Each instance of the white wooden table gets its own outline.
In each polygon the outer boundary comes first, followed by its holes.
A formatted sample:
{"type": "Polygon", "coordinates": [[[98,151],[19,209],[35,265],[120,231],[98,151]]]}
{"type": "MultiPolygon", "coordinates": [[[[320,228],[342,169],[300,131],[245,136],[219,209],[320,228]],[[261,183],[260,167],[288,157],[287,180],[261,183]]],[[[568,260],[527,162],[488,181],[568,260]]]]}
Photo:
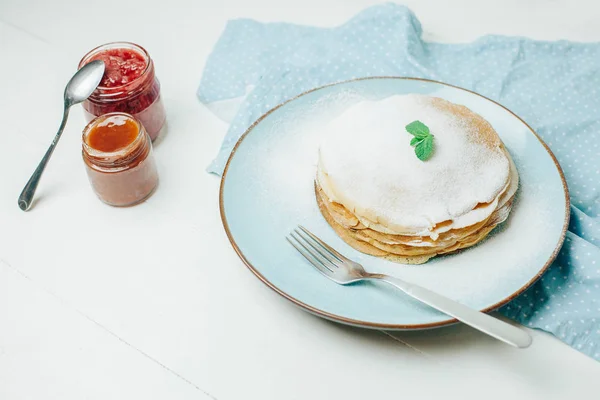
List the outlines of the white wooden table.
{"type": "MultiPolygon", "coordinates": [[[[242,17],[325,26],[340,24],[370,3],[366,1],[175,0],[156,2],[133,0],[78,1],[4,0],[0,2],[0,379],[0,399],[302,399],[449,398],[535,399],[596,398],[600,365],[543,332],[532,331],[534,346],[520,352],[460,325],[426,332],[388,333],[348,328],[318,319],[298,309],[262,285],[238,260],[222,229],[218,211],[218,179],[203,172],[216,151],[227,127],[198,103],[195,94],[204,63],[227,19],[242,17]],[[60,121],[62,89],[84,53],[95,45],[114,40],[132,40],[149,49],[155,61],[168,114],[168,132],[155,146],[161,181],[158,191],[144,204],[128,209],[110,208],[97,201],[88,184],[80,154],[80,134],[85,122],[80,110],[73,111],[65,133],[39,187],[37,203],[28,214],[18,210],[16,198],[50,142],[60,121]]],[[[593,0],[570,4],[568,0],[440,1],[406,1],[423,23],[426,39],[449,42],[471,40],[485,33],[524,35],[541,39],[600,40],[600,6],[593,0]]]]}

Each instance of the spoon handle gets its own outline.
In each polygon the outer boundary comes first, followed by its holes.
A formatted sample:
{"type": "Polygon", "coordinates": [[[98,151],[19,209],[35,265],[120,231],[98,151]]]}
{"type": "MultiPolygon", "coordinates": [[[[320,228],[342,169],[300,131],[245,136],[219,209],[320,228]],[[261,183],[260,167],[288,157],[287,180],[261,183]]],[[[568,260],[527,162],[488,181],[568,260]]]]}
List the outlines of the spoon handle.
{"type": "Polygon", "coordinates": [[[58,131],[47,151],[34,172],[20,194],[18,201],[19,208],[24,211],[27,211],[31,206],[33,198],[41,177],[49,160],[53,153],[66,125],[70,107],[65,104],[62,122],[58,131]]]}

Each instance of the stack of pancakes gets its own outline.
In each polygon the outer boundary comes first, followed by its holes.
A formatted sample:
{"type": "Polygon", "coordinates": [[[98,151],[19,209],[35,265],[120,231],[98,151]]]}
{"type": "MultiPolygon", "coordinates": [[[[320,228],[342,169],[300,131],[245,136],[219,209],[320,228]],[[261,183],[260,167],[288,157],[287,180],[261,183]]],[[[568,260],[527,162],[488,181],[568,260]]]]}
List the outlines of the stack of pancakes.
{"type": "Polygon", "coordinates": [[[318,205],[327,222],[346,243],[364,253],[402,263],[420,264],[439,254],[446,254],[476,244],[508,217],[518,185],[518,174],[512,159],[495,131],[487,121],[467,108],[439,98],[419,95],[404,95],[377,101],[364,101],[352,107],[325,127],[326,131],[320,149],[315,189],[318,205]],[[425,162],[417,158],[410,143],[412,137],[404,127],[415,120],[423,122],[434,136],[434,152],[425,162]]]}

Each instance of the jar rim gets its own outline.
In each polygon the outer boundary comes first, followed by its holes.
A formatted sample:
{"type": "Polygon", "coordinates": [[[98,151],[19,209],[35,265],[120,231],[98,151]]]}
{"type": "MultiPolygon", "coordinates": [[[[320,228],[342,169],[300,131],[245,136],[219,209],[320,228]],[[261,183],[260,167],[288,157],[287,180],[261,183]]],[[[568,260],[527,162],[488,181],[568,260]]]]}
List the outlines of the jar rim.
{"type": "Polygon", "coordinates": [[[151,67],[152,61],[147,50],[141,46],[132,42],[122,41],[116,41],[103,44],[96,47],[91,50],[83,56],[78,65],[78,70],[89,62],[92,57],[104,50],[124,48],[138,51],[143,56],[146,63],[146,66],[140,75],[130,82],[121,85],[108,87],[109,86],[97,86],[96,90],[104,91],[117,92],[144,78],[151,67]]]}
{"type": "Polygon", "coordinates": [[[129,158],[125,156],[135,156],[135,152],[136,148],[140,147],[140,142],[146,138],[146,132],[143,126],[135,117],[130,114],[122,112],[113,112],[101,115],[95,118],[87,124],[82,133],[82,146],[84,151],[88,156],[98,160],[98,159],[105,160],[112,164],[118,164],[118,159],[129,158]],[[111,152],[107,152],[95,149],[87,143],[87,138],[92,130],[95,127],[107,119],[116,116],[122,116],[135,123],[138,129],[138,132],[134,140],[126,146],[111,152]],[[111,162],[108,160],[114,160],[111,162]]]}

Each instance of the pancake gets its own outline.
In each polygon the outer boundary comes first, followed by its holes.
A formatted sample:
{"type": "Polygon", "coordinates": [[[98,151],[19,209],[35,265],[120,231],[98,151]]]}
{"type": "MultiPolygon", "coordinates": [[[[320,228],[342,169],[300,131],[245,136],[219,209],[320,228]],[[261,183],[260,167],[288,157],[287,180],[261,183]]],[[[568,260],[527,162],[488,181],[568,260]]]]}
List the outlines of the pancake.
{"type": "Polygon", "coordinates": [[[320,210],[327,221],[342,239],[361,252],[403,263],[419,264],[436,255],[450,253],[477,243],[487,236],[494,227],[508,217],[518,185],[518,172],[508,152],[491,125],[481,117],[465,107],[437,98],[419,95],[392,96],[381,101],[364,101],[352,107],[326,127],[325,138],[321,144],[315,186],[315,192],[320,210]],[[411,136],[406,130],[406,125],[416,120],[423,121],[434,136],[434,154],[426,161],[418,160],[410,143],[411,136]]]}
{"type": "MultiPolygon", "coordinates": [[[[475,244],[481,240],[498,224],[504,221],[512,204],[512,200],[500,208],[485,221],[458,232],[453,231],[445,235],[444,240],[431,241],[424,244],[415,243],[417,239],[413,238],[409,242],[395,241],[390,234],[382,240],[376,236],[381,233],[367,229],[346,228],[332,213],[328,200],[324,199],[320,188],[316,185],[317,199],[321,213],[342,239],[360,251],[373,255],[382,256],[392,255],[405,256],[417,256],[430,258],[437,254],[449,253],[475,244]],[[361,247],[356,246],[356,241],[361,242],[361,247]]],[[[420,263],[409,260],[405,263],[420,263]]]]}

